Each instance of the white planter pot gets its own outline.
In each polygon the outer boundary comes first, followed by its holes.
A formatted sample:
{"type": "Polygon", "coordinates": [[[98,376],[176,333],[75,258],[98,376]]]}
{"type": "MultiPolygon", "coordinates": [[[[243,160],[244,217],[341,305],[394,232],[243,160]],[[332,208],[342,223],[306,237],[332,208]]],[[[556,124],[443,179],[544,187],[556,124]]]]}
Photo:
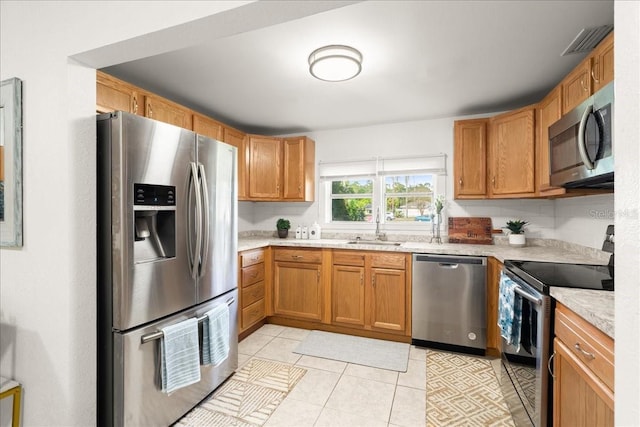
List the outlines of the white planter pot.
{"type": "Polygon", "coordinates": [[[511,246],[518,247],[524,247],[526,244],[526,239],[525,234],[515,234],[511,233],[513,234],[509,234],[509,243],[511,246]]]}

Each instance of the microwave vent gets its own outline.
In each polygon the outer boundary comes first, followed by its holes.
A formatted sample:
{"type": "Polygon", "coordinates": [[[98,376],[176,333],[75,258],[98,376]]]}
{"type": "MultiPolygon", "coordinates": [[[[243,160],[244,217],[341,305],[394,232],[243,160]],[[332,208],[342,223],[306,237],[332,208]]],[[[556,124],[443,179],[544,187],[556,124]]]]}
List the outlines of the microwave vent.
{"type": "Polygon", "coordinates": [[[588,28],[583,28],[566,49],[562,52],[561,56],[564,56],[572,54],[589,52],[613,29],[613,25],[605,25],[600,27],[588,28]]]}

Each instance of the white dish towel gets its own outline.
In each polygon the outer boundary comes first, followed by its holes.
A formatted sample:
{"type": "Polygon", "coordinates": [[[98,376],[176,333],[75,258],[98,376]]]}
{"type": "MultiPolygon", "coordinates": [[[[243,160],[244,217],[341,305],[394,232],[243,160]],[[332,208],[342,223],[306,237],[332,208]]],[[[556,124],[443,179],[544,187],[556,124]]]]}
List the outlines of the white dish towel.
{"type": "Polygon", "coordinates": [[[200,374],[198,332],[198,322],[196,318],[191,318],[181,322],[160,328],[164,335],[161,344],[161,369],[162,391],[168,394],[178,389],[182,388],[200,381],[200,374]]]}
{"type": "Polygon", "coordinates": [[[229,309],[227,304],[221,304],[208,311],[205,315],[207,318],[203,323],[203,365],[213,364],[217,365],[224,361],[228,357],[230,336],[229,327],[229,309]]]}

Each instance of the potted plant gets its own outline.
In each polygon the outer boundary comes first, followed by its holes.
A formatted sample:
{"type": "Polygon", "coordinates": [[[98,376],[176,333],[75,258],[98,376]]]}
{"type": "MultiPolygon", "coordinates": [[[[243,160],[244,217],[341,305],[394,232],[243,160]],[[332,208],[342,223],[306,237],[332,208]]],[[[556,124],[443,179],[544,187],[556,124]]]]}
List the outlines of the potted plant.
{"type": "Polygon", "coordinates": [[[526,238],[524,234],[524,229],[528,222],[521,220],[510,220],[506,222],[506,227],[509,231],[509,244],[516,247],[521,247],[525,246],[526,242],[526,238]]]}
{"type": "Polygon", "coordinates": [[[277,222],[276,227],[278,232],[278,236],[281,238],[287,238],[288,234],[288,230],[289,230],[291,226],[290,221],[286,219],[281,218],[277,220],[277,222]]]}

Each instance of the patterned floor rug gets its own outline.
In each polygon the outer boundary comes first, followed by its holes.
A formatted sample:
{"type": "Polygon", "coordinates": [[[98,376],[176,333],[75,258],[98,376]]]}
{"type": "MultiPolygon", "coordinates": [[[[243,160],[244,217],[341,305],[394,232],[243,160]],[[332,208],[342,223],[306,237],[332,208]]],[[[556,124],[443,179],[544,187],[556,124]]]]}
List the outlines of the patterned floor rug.
{"type": "Polygon", "coordinates": [[[488,359],[452,353],[428,350],[426,358],[427,379],[426,384],[427,391],[426,422],[427,427],[452,426],[514,426],[512,419],[506,403],[503,398],[495,372],[488,359]]]}
{"type": "Polygon", "coordinates": [[[182,427],[201,427],[208,426],[215,427],[238,426],[242,427],[255,426],[262,426],[295,385],[306,373],[305,369],[286,364],[258,359],[252,359],[215,392],[210,399],[202,403],[174,425],[182,427]]]}

